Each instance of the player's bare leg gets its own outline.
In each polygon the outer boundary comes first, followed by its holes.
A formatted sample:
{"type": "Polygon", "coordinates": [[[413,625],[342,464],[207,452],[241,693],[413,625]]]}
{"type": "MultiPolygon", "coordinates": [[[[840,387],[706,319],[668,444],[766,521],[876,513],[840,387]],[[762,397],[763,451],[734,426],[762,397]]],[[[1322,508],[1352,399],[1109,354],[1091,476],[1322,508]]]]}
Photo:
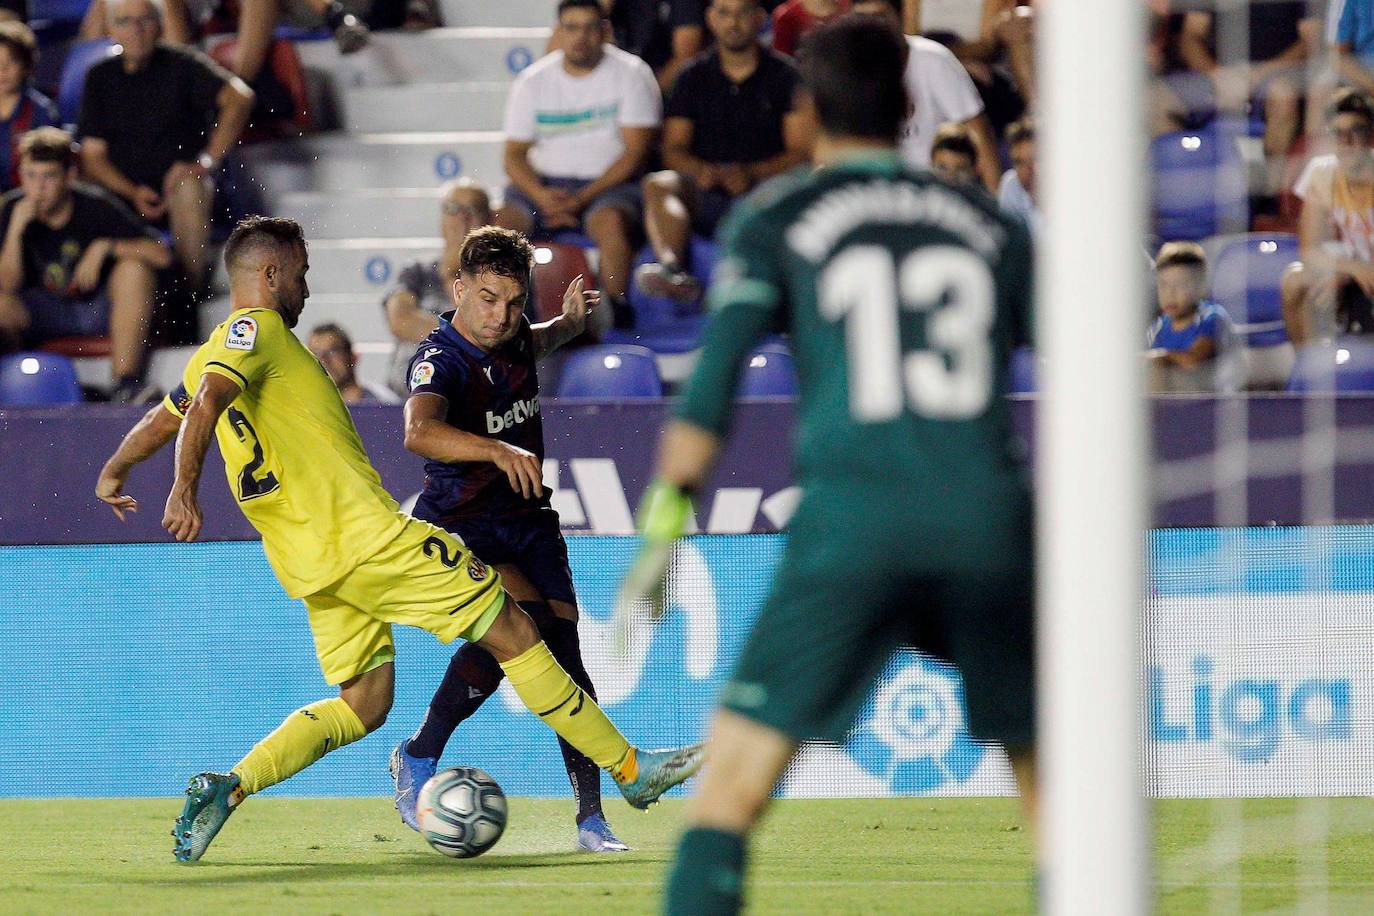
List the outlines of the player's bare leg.
{"type": "Polygon", "coordinates": [[[708,743],[711,759],[687,813],[687,829],[680,841],[663,908],[669,914],[729,913],[738,911],[742,904],[746,838],[767,807],[773,788],[796,753],[797,741],[777,730],[725,709],[717,712],[708,743]]]}
{"type": "Polygon", "coordinates": [[[385,662],[341,684],[339,697],[313,703],[291,713],[276,730],[261,740],[228,774],[202,773],[191,778],[183,811],[172,831],[176,842],[174,854],[178,861],[197,862],[232,813],[246,797],[286,779],[309,766],[329,752],[356,741],[385,723],[394,696],[394,663],[385,662]]]}
{"type": "Polygon", "coordinates": [[[573,746],[614,777],[626,799],[632,806],[643,809],[654,803],[666,790],[692,776],[701,764],[701,745],[656,752],[639,750],[631,746],[584,690],[576,685],[541,640],[532,619],[509,597],[493,622],[477,643],[496,659],[525,705],[573,746]]]}

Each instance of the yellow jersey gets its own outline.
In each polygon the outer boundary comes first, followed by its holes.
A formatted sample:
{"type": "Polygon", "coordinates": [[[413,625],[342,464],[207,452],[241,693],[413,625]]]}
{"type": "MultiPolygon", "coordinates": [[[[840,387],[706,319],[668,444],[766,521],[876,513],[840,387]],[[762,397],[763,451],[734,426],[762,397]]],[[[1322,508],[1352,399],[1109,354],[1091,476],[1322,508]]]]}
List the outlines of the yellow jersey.
{"type": "Polygon", "coordinates": [[[181,386],[164,400],[164,407],[183,418],[205,372],[212,372],[232,380],[243,390],[218,419],[215,431],[230,489],[248,520],[261,535],[266,556],[288,595],[301,598],[334,583],[393,540],[401,531],[406,520],[370,462],[346,406],[324,368],[289,329],[279,312],[262,308],[237,310],[216,328],[188,362],[181,386]]]}

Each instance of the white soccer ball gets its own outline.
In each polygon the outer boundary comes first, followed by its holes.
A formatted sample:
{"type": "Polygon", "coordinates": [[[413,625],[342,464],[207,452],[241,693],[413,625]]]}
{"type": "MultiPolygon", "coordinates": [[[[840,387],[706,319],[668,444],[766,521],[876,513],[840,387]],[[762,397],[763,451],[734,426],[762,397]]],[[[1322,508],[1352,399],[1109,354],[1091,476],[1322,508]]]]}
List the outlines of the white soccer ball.
{"type": "Polygon", "coordinates": [[[420,833],[433,848],[444,855],[455,858],[471,858],[482,854],[494,846],[503,833],[507,820],[507,801],[499,785],[489,774],[477,768],[459,767],[439,771],[423,785],[417,798],[417,816],[420,833]]]}

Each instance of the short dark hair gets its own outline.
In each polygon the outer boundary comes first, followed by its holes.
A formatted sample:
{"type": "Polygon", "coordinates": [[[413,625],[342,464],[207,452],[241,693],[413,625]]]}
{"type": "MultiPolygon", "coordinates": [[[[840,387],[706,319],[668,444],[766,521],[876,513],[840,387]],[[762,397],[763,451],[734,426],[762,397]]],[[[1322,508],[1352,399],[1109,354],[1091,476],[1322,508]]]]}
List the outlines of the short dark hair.
{"type": "Polygon", "coordinates": [[[564,12],[571,9],[580,9],[584,8],[593,10],[597,13],[599,17],[604,18],[605,14],[599,0],[560,0],[556,10],[556,18],[561,18],[564,12]]]}
{"type": "Polygon", "coordinates": [[[353,352],[353,342],[347,332],[337,323],[330,322],[318,324],[310,330],[309,336],[324,335],[331,335],[338,339],[346,350],[351,353],[353,352]]]}
{"type": "Polygon", "coordinates": [[[939,127],[935,134],[932,142],[931,153],[943,150],[968,157],[973,160],[977,161],[977,151],[971,130],[965,124],[954,122],[947,122],[939,127]]]}
{"type": "Polygon", "coordinates": [[[26,132],[19,140],[20,157],[34,162],[57,163],[65,169],[75,167],[77,160],[76,148],[71,134],[61,128],[53,127],[42,127],[26,132]]]}
{"type": "Polygon", "coordinates": [[[1036,138],[1036,129],[1034,120],[1027,116],[1014,122],[1006,128],[1006,139],[1009,147],[1023,142],[1033,142],[1036,138]]]}
{"type": "Polygon", "coordinates": [[[1171,241],[1162,245],[1156,257],[1155,266],[1157,271],[1168,267],[1177,266],[1189,267],[1204,272],[1207,268],[1206,256],[1203,248],[1199,243],[1188,241],[1171,241]]]}
{"type": "Polygon", "coordinates": [[[33,32],[26,24],[16,21],[0,21],[0,46],[8,48],[14,58],[28,75],[32,74],[38,60],[38,51],[36,38],[33,32]]]}
{"type": "Polygon", "coordinates": [[[240,220],[225,243],[223,254],[226,269],[232,271],[239,267],[250,251],[266,248],[277,249],[294,249],[297,245],[304,247],[305,243],[302,227],[294,220],[288,218],[251,215],[240,220]]]}
{"type": "Polygon", "coordinates": [[[534,249],[524,235],[517,231],[495,226],[481,226],[470,231],[464,240],[459,252],[459,271],[472,277],[484,271],[515,279],[528,289],[534,249]]]}
{"type": "Polygon", "coordinates": [[[1336,91],[1327,107],[1326,114],[1327,121],[1332,120],[1339,114],[1353,114],[1364,119],[1367,124],[1374,125],[1374,97],[1362,90],[1347,86],[1341,88],[1336,91]]]}
{"type": "Polygon", "coordinates": [[[877,2],[888,6],[900,17],[904,16],[903,0],[853,0],[853,5],[857,5],[860,3],[877,2]]]}
{"type": "Polygon", "coordinates": [[[904,83],[907,48],[904,38],[890,26],[872,17],[848,15],[813,30],[803,39],[798,56],[802,81],[813,100],[821,126],[828,134],[896,141],[907,118],[909,105],[904,83]]]}

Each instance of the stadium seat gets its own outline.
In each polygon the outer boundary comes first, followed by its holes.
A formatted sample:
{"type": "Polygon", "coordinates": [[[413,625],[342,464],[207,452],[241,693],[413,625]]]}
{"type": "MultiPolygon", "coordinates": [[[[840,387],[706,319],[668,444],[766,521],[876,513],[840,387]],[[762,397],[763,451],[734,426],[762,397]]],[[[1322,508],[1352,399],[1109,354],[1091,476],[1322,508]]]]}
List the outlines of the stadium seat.
{"type": "Polygon", "coordinates": [[[1247,197],[1246,168],[1237,148],[1235,129],[1223,124],[1194,131],[1165,134],[1155,138],[1152,147],[1154,233],[1159,241],[1198,240],[1220,233],[1239,231],[1247,227],[1247,197]]]}
{"type": "Polygon", "coordinates": [[[561,314],[563,296],[568,284],[581,273],[586,279],[585,288],[592,289],[597,287],[598,281],[591,268],[584,249],[574,244],[563,242],[535,242],[535,262],[532,272],[533,300],[530,312],[531,320],[536,322],[548,320],[561,314]]]}
{"type": "Polygon", "coordinates": [[[1265,347],[1285,344],[1288,339],[1282,315],[1279,283],[1283,270],[1299,256],[1296,236],[1280,233],[1249,233],[1219,241],[1211,258],[1211,297],[1226,310],[1243,340],[1249,347],[1265,347]]]}
{"type": "Polygon", "coordinates": [[[1020,347],[1013,351],[1009,362],[1008,383],[1008,394],[1031,394],[1037,392],[1037,369],[1035,352],[1029,347],[1020,347]]]}
{"type": "Polygon", "coordinates": [[[654,354],[645,347],[618,345],[598,345],[572,352],[563,365],[557,393],[558,398],[592,398],[613,400],[662,397],[663,389],[654,354]]]}
{"type": "Polygon", "coordinates": [[[799,391],[798,378],[794,359],[789,349],[782,344],[769,344],[757,349],[750,355],[741,375],[737,395],[742,398],[761,397],[796,397],[799,391]]]}
{"type": "Polygon", "coordinates": [[[1299,350],[1288,385],[1289,392],[1347,392],[1374,393],[1374,345],[1360,337],[1341,337],[1333,344],[1318,344],[1306,346],[1299,350]]]}
{"type": "Polygon", "coordinates": [[[82,401],[82,393],[74,364],[64,356],[43,352],[23,352],[0,358],[0,407],[18,407],[56,405],[78,403],[82,401]]]}
{"type": "Polygon", "coordinates": [[[117,46],[108,39],[101,38],[75,43],[69,48],[60,76],[57,102],[61,121],[65,124],[75,124],[79,112],[81,96],[87,71],[96,63],[114,54],[117,46]]]}

